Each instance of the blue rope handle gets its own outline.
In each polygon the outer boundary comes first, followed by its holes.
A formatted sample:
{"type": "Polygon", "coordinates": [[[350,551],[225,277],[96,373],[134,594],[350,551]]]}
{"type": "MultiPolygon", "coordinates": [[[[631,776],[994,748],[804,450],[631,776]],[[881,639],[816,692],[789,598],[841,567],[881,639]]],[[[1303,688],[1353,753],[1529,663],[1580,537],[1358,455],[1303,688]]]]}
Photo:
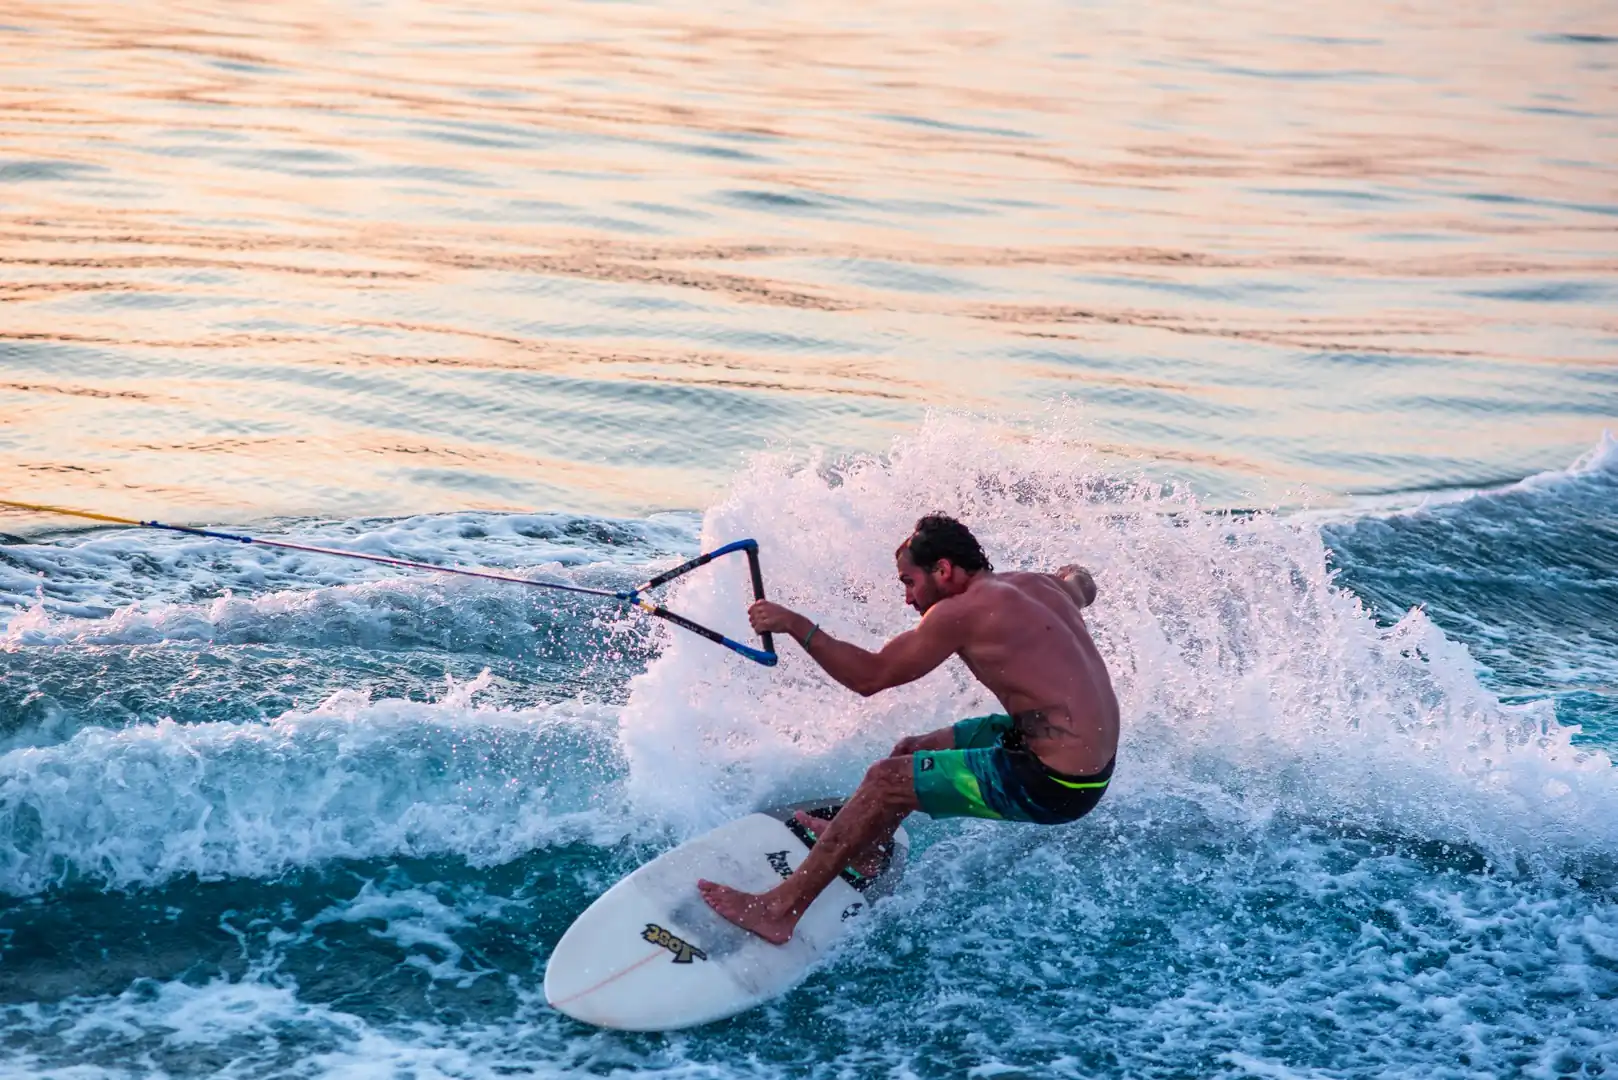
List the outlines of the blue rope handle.
{"type": "Polygon", "coordinates": [[[747,553],[755,600],[765,599],[756,539],[749,538],[736,541],[702,554],[672,569],[659,574],[637,588],[618,595],[620,599],[633,604],[649,614],[659,617],[733,651],[764,666],[774,667],[780,658],[773,647],[773,634],[762,633],[763,650],[753,647],[707,628],[644,598],[640,594],[701,567],[717,558],[739,551],[747,553]]]}

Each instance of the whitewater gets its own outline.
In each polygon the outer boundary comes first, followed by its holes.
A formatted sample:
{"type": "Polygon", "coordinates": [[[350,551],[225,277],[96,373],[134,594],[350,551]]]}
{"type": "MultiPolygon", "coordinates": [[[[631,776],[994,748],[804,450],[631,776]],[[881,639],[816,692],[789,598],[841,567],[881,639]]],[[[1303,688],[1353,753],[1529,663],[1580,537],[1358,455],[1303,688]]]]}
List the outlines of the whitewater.
{"type": "MultiPolygon", "coordinates": [[[[1567,468],[1492,488],[1354,506],[1205,507],[1194,492],[1100,451],[1061,411],[1021,430],[940,414],[875,455],[757,454],[706,511],[641,517],[473,512],[385,519],[230,522],[299,541],[619,588],[740,535],[759,539],[768,592],[847,640],[875,642],[910,625],[890,555],[917,515],[944,508],[969,521],[1000,568],[1092,567],[1100,592],[1090,622],[1119,690],[1124,732],[1114,790],[1084,821],[1053,829],[915,818],[913,871],[828,965],[779,1001],[723,1024],[669,1036],[597,1032],[550,1012],[540,991],[547,954],[572,918],[618,877],[671,844],[758,806],[847,789],[897,737],[986,711],[986,693],[954,662],[904,689],[862,700],[830,682],[789,642],[773,671],[617,607],[506,586],[130,529],[55,529],[0,545],[0,895],[0,1074],[19,1077],[232,1076],[1092,1077],[1598,1076],[1618,1066],[1618,727],[1613,506],[1618,456],[1610,437],[1567,468]],[[1524,630],[1503,638],[1489,604],[1511,604],[1524,630]]],[[[738,558],[677,580],[670,606],[736,636],[745,636],[746,565],[738,558]]]]}

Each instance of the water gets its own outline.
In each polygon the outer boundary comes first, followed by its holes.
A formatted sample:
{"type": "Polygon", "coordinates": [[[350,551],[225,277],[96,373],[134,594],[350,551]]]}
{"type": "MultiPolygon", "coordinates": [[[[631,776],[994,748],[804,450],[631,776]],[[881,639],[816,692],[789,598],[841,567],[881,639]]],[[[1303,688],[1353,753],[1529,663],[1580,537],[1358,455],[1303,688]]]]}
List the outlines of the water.
{"type": "MultiPolygon", "coordinates": [[[[0,1075],[35,1077],[956,1077],[1601,1077],[1618,1066],[1618,488],[1615,246],[1618,25],[1599,7],[1121,5],[907,6],[444,5],[436,3],[259,6],[12,4],[0,19],[0,496],[230,526],[307,542],[618,588],[722,541],[756,535],[770,592],[841,636],[872,642],[907,626],[889,555],[917,514],[943,507],[969,520],[1000,567],[1092,566],[1101,592],[1092,620],[1125,712],[1118,782],[1094,815],[1056,831],[916,818],[914,873],[801,989],[735,1020],[670,1037],[598,1033],[549,1011],[540,988],[548,950],[592,897],[658,850],[750,808],[845,789],[898,737],[985,710],[986,694],[956,666],[869,700],[836,689],[789,644],[774,671],[584,598],[164,534],[7,513],[0,545],[0,1075]]],[[[740,636],[748,586],[740,561],[679,580],[670,606],[740,636]]]]}
{"type": "Polygon", "coordinates": [[[1466,16],[1396,5],[1018,3],[992,17],[975,5],[440,4],[90,5],[20,1],[0,20],[4,317],[0,319],[0,463],[35,500],[85,498],[128,516],[352,515],[545,506],[616,514],[707,506],[750,450],[773,445],[868,451],[916,425],[930,405],[1012,418],[1064,393],[1087,402],[1098,445],[1167,464],[1207,493],[1240,502],[1256,489],[1380,492],[1497,482],[1568,464],[1613,417],[1618,25],[1598,4],[1516,5],[1466,16]]]}

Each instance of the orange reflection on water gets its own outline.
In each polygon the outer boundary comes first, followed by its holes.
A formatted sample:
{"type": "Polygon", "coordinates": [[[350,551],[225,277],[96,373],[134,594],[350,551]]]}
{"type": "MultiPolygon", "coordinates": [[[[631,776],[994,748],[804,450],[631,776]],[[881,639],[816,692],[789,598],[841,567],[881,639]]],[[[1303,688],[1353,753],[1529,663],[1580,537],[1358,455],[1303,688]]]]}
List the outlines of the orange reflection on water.
{"type": "Polygon", "coordinates": [[[1563,463],[1614,415],[1618,97],[1612,16],[1574,5],[1458,14],[1397,4],[818,5],[790,11],[752,5],[132,4],[21,3],[0,18],[0,132],[0,473],[11,496],[143,513],[225,515],[559,505],[587,511],[702,505],[747,450],[772,442],[871,449],[936,405],[1013,415],[1062,392],[1086,398],[1101,443],[1199,467],[1214,488],[1263,476],[1340,490],[1463,481],[1563,463]]]}

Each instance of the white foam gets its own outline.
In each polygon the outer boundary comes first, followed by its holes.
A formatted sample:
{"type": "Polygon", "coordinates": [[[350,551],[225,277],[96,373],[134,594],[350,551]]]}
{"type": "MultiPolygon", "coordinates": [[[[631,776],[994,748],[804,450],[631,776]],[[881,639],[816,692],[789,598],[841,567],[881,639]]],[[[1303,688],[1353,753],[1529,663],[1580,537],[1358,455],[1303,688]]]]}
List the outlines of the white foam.
{"type": "Polygon", "coordinates": [[[464,1022],[448,1027],[425,1019],[393,1026],[373,1023],[333,1005],[304,1000],[294,979],[260,969],[244,980],[214,979],[204,984],[140,981],[120,995],[72,998],[53,1005],[0,1006],[0,1021],[15,1047],[0,1064],[0,1080],[102,1080],[171,1075],[198,1075],[198,1063],[205,1063],[210,1076],[241,1079],[288,1074],[331,1080],[392,1080],[403,1075],[422,1080],[496,1080],[514,1075],[553,1080],[647,1067],[672,1080],[724,1077],[771,1077],[780,1074],[766,1064],[723,1066],[685,1059],[677,1035],[670,1050],[653,1046],[641,1049],[582,1031],[543,1005],[543,995],[518,995],[520,1014],[503,1023],[464,1022]]]}
{"type": "MultiPolygon", "coordinates": [[[[872,647],[913,623],[891,566],[893,548],[921,514],[940,508],[964,518],[1001,569],[1050,569],[1075,559],[1093,568],[1101,592],[1090,621],[1117,685],[1124,716],[1124,740],[1112,800],[1170,791],[1262,816],[1281,809],[1531,852],[1618,847],[1618,776],[1604,754],[1574,747],[1548,706],[1505,707],[1479,683],[1471,657],[1415,610],[1392,628],[1381,628],[1355,596],[1333,583],[1318,525],[1271,514],[1206,514],[1190,492],[1109,471],[1059,412],[1045,429],[1025,439],[956,417],[936,417],[885,454],[831,467],[825,461],[770,457],[757,460],[704,520],[704,544],[744,535],[759,537],[771,596],[814,617],[828,633],[872,647]]],[[[898,737],[996,708],[988,694],[955,661],[913,685],[862,700],[832,683],[787,640],[775,671],[718,655],[705,643],[677,633],[633,688],[622,720],[633,794],[646,813],[701,828],[790,789],[852,787],[865,764],[898,737]]],[[[739,570],[678,582],[677,605],[699,620],[745,634],[746,582],[739,570]]]]}
{"type": "Polygon", "coordinates": [[[614,709],[573,703],[532,710],[482,709],[469,704],[470,687],[451,704],[372,701],[350,690],[335,695],[315,711],[287,713],[273,721],[184,725],[168,721],[116,730],[86,729],[56,746],[15,749],[0,758],[0,890],[19,896],[83,877],[113,887],[149,886],[186,873],[206,878],[269,876],[291,867],[388,855],[456,854],[480,865],[496,864],[548,843],[580,838],[610,844],[628,828],[611,797],[614,709]]]}
{"type": "MultiPolygon", "coordinates": [[[[1506,708],[1478,683],[1471,658],[1418,611],[1385,629],[1332,580],[1318,527],[1294,518],[1205,514],[1189,493],[1118,475],[1058,429],[1024,441],[942,417],[883,457],[840,466],[770,457],[755,464],[704,522],[705,544],[758,535],[771,595],[811,611],[831,632],[871,644],[910,624],[888,559],[918,514],[937,508],[962,513],[1002,567],[1047,567],[1076,558],[1095,568],[1102,595],[1091,620],[1117,680],[1127,720],[1118,783],[1093,816],[1062,830],[923,820],[915,868],[817,986],[727,1027],[644,1041],[576,1030],[543,1008],[535,972],[506,975],[510,1012],[466,1019],[458,1004],[375,1023],[297,989],[295,951],[271,929],[252,939],[252,969],[237,981],[138,983],[120,995],[0,1007],[12,1054],[0,1076],[108,1077],[160,1073],[167,1053],[198,1047],[229,1076],[464,1077],[652,1072],[669,1077],[765,1077],[802,1062],[809,1075],[1093,1075],[1103,1061],[1144,1073],[1208,1068],[1258,1076],[1428,1075],[1466,1057],[1472,1075],[1545,1075],[1618,1059],[1611,975],[1618,915],[1602,894],[1570,876],[1536,872],[1571,853],[1613,854],[1617,804],[1610,761],[1576,749],[1544,708],[1506,708]]],[[[764,670],[685,633],[673,632],[620,713],[579,703],[516,713],[477,707],[477,682],[450,687],[437,705],[372,701],[350,693],[274,722],[81,733],[63,745],[0,755],[0,873],[11,892],[36,891],[69,874],[138,887],[186,873],[255,877],[334,858],[452,853],[489,865],[560,838],[609,843],[653,820],[691,830],[781,795],[846,789],[895,737],[993,706],[959,668],[865,701],[832,684],[786,640],[780,669],[764,670]],[[631,809],[618,808],[619,741],[630,766],[631,809]]],[[[447,994],[488,979],[476,957],[476,923],[531,929],[531,909],[457,886],[381,879],[300,924],[295,944],[336,923],[368,928],[447,994]]],[[[671,606],[745,635],[746,563],[738,558],[678,581],[671,606]]]]}
{"type": "Polygon", "coordinates": [[[152,1057],[174,1054],[185,1063],[185,1049],[235,1046],[220,1076],[262,1076],[265,1063],[252,1060],[261,1054],[274,1063],[276,1042],[292,1034],[307,1043],[295,1057],[299,1074],[336,1078],[394,1077],[404,1067],[423,1079],[495,1075],[464,1048],[423,1046],[419,1030],[414,1040],[401,1040],[342,1010],[301,1001],[292,981],[257,978],[241,981],[217,979],[197,987],[178,980],[157,984],[138,983],[117,997],[72,999],[60,1006],[32,1007],[33,1017],[11,1016],[11,1027],[48,1028],[49,1059],[37,1054],[18,1054],[0,1065],[0,1078],[23,1080],[97,1080],[167,1074],[152,1057]],[[64,1067],[46,1063],[64,1058],[81,1060],[64,1067]],[[90,1064],[111,1057],[122,1065],[90,1064]],[[307,1054],[312,1047],[328,1047],[322,1053],[307,1054]],[[144,1051],[133,1059],[126,1048],[144,1051]]]}
{"type": "Polygon", "coordinates": [[[482,894],[480,903],[471,902],[465,897],[457,897],[457,906],[451,906],[434,893],[422,888],[386,889],[368,880],[354,898],[325,910],[303,925],[305,933],[336,922],[357,923],[382,922],[382,928],[369,931],[375,936],[391,942],[407,955],[405,963],[425,971],[432,979],[450,981],[462,989],[493,972],[493,968],[466,966],[466,952],[456,941],[452,932],[470,927],[472,917],[496,916],[503,905],[495,898],[482,894]]]}

